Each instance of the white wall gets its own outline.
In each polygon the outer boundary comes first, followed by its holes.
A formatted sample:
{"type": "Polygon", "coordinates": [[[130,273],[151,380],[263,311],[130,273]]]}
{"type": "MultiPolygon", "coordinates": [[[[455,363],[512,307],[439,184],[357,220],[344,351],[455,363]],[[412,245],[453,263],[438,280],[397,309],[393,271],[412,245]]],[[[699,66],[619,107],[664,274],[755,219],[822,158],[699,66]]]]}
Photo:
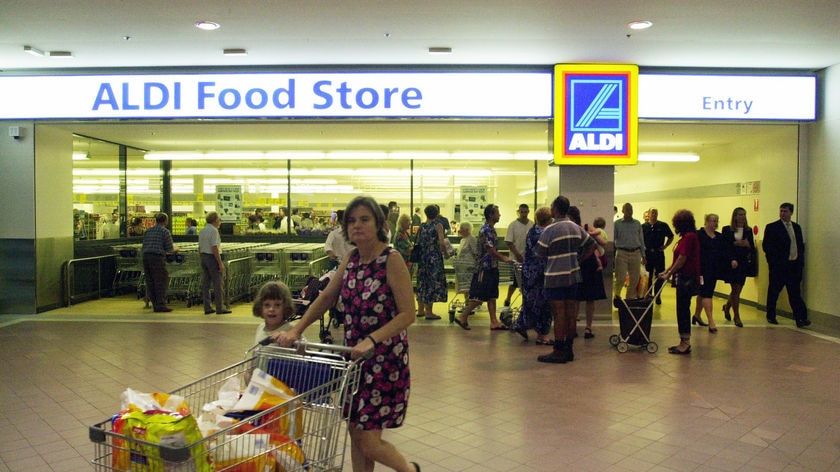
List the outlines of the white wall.
{"type": "Polygon", "coordinates": [[[793,218],[806,222],[803,226],[806,243],[806,260],[804,294],[809,310],[840,316],[840,292],[837,288],[837,262],[840,258],[840,227],[838,223],[840,196],[840,64],[822,72],[818,78],[820,101],[818,105],[819,121],[809,126],[807,135],[808,163],[807,173],[801,187],[801,199],[793,218]]]}

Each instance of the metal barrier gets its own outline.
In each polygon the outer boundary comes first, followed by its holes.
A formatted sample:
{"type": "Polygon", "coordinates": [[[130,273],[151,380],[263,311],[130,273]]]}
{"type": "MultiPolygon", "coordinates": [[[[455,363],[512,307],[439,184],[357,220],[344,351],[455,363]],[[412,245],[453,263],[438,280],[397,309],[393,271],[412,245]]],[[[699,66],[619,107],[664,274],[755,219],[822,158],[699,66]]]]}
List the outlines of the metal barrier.
{"type": "Polygon", "coordinates": [[[116,268],[116,257],[114,254],[68,260],[63,265],[64,305],[70,307],[72,303],[102,297],[102,295],[111,293],[113,289],[113,284],[116,268]]]}

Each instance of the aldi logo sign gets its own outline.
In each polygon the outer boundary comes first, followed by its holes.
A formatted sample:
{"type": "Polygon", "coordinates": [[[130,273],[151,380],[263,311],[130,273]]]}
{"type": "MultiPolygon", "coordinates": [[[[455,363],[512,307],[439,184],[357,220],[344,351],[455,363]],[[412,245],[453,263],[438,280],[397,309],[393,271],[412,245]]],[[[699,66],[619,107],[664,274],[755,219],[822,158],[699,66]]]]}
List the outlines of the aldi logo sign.
{"type": "Polygon", "coordinates": [[[635,165],[637,161],[637,131],[638,127],[637,100],[638,67],[634,65],[556,65],[554,83],[555,120],[554,129],[554,162],[560,165],[635,165]]]}

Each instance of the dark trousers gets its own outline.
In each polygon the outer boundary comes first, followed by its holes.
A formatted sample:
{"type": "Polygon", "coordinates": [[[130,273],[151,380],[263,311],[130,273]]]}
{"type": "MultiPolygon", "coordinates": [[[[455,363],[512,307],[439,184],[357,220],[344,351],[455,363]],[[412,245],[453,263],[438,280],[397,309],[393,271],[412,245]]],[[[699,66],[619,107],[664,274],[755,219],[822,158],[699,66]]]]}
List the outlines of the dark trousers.
{"type": "Polygon", "coordinates": [[[676,314],[678,326],[678,331],[681,338],[689,338],[691,333],[691,318],[692,314],[691,309],[691,302],[692,296],[696,293],[696,289],[685,286],[686,285],[677,284],[676,291],[676,314]]]}
{"type": "Polygon", "coordinates": [[[167,290],[169,281],[169,275],[166,266],[166,259],[164,255],[143,253],[143,267],[146,284],[146,289],[147,295],[152,304],[154,309],[160,309],[166,307],[167,290]]]}
{"type": "Polygon", "coordinates": [[[224,304],[223,279],[223,273],[214,254],[201,253],[202,281],[202,296],[205,312],[212,310],[211,303],[212,298],[215,296],[216,312],[221,313],[225,308],[224,304]]]}
{"type": "Polygon", "coordinates": [[[766,304],[766,315],[768,319],[774,319],[776,316],[776,305],[778,297],[781,292],[782,288],[786,289],[790,305],[792,309],[794,319],[799,321],[807,319],[807,307],[801,295],[802,268],[800,263],[793,261],[789,261],[781,265],[772,267],[769,271],[769,281],[766,304]]]}
{"type": "Polygon", "coordinates": [[[659,274],[665,271],[665,255],[663,251],[657,250],[646,250],[646,261],[645,268],[649,276],[649,281],[654,283],[655,293],[658,293],[665,281],[665,280],[658,277],[659,274]]]}

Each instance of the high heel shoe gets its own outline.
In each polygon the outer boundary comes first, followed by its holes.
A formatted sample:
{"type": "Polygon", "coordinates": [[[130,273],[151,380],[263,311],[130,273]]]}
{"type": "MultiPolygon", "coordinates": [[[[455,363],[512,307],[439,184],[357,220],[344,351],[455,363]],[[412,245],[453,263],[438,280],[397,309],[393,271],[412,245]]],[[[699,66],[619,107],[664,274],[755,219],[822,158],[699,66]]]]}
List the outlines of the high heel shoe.
{"type": "Polygon", "coordinates": [[[724,316],[727,321],[731,321],[731,319],[730,308],[731,308],[729,303],[727,303],[723,305],[722,309],[724,313],[724,316]]]}
{"type": "Polygon", "coordinates": [[[742,322],[738,316],[736,316],[734,323],[735,326],[741,328],[744,326],[742,322]]]}
{"type": "Polygon", "coordinates": [[[708,323],[703,322],[701,319],[696,316],[692,316],[692,325],[696,324],[702,327],[704,327],[708,326],[708,323]]]}

